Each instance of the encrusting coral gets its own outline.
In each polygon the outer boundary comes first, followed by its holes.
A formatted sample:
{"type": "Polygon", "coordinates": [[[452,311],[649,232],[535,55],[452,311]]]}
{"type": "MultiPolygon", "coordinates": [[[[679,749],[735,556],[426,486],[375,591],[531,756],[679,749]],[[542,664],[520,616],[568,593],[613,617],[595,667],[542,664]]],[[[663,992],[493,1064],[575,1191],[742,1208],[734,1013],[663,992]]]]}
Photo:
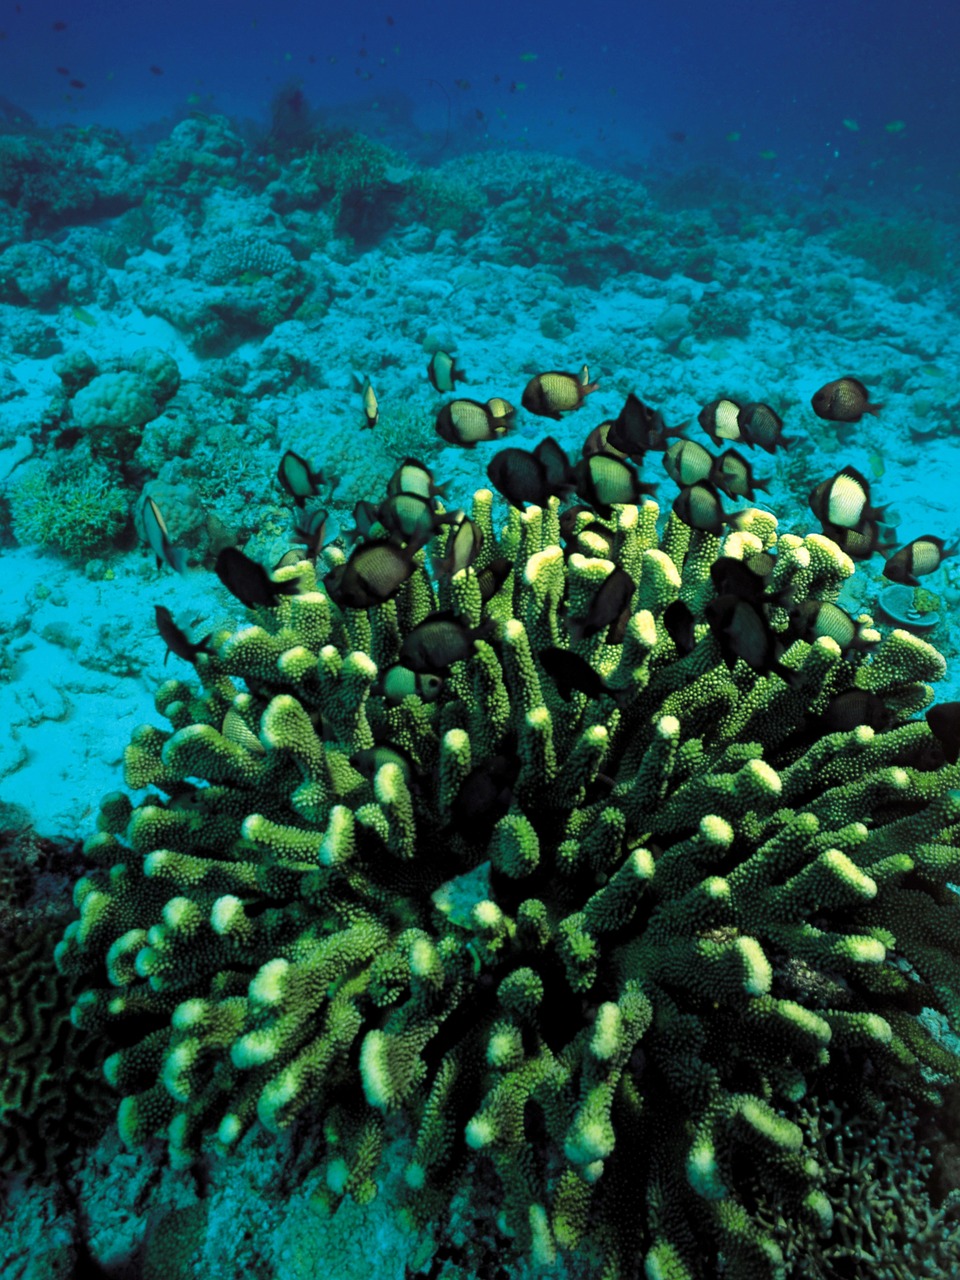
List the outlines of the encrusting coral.
{"type": "MultiPolygon", "coordinates": [[[[196,660],[202,689],[175,679],[160,687],[156,706],[171,728],[141,727],[126,752],[126,785],[148,791],[135,805],[121,792],[107,798],[85,856],[100,867],[76,884],[78,914],[56,952],[62,970],[87,980],[72,1017],[114,1044],[104,1072],[121,1094],[119,1129],[129,1145],[163,1130],[176,1165],[191,1163],[209,1133],[229,1148],[256,1122],[278,1131],[300,1118],[320,1124],[329,1197],[372,1198],[387,1112],[405,1111],[416,1133],[404,1213],[418,1226],[444,1213],[468,1156],[489,1156],[504,1189],[500,1226],[540,1262],[581,1245],[605,1278],[776,1277],[785,1269],[770,1218],[829,1234],[834,1210],[801,1118],[804,1101],[889,1080],[927,1104],[960,1078],[960,1060],[932,1036],[920,1010],[935,1009],[960,1031],[960,904],[947,884],[960,878],[960,777],[921,718],[945,663],[935,648],[899,629],[846,656],[830,637],[791,643],[774,675],[725,661],[708,617],[715,560],[774,553],[769,599],[834,601],[854,565],[826,536],[779,533],[773,515],[750,509],[723,538],[689,528],[673,513],[659,536],[656,504],[614,506],[608,520],[582,513],[564,558],[557,500],[510,515],[497,536],[490,491],[477,492],[472,509],[484,541],[474,566],[439,581],[422,550],[395,597],[372,608],[338,608],[305,561],[274,574],[300,586],[196,660]],[[440,605],[480,632],[423,697],[386,698],[381,682],[409,632],[440,605]],[[615,566],[636,583],[623,633],[583,625],[615,566]],[[597,696],[555,686],[543,653],[570,648],[603,680],[597,696]],[[691,645],[679,646],[663,614],[680,599],[694,617],[691,645]],[[510,574],[493,590],[488,569],[501,558],[510,574]]],[[[772,604],[770,626],[786,634],[787,610],[772,604]]]]}

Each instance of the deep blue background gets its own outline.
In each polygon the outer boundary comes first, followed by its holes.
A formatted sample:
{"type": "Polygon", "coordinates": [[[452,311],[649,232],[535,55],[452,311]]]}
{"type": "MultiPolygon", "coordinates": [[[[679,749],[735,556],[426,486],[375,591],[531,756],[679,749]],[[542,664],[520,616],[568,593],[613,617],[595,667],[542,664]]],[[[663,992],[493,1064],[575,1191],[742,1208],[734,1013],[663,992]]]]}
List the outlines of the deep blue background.
{"type": "Polygon", "coordinates": [[[7,113],[20,106],[40,122],[104,123],[130,129],[198,106],[265,121],[279,87],[298,80],[313,107],[354,106],[365,122],[381,119],[388,141],[397,118],[438,137],[445,135],[449,96],[454,150],[492,143],[528,144],[594,156],[600,162],[682,153],[687,158],[755,157],[776,151],[775,164],[813,180],[841,171],[896,173],[897,181],[956,186],[958,179],[960,5],[944,0],[658,0],[653,3],[498,0],[483,4],[414,0],[388,0],[383,4],[174,0],[149,5],[138,0],[66,0],[62,3],[0,3],[0,91],[7,113]],[[900,133],[885,130],[895,119],[905,123],[900,133]],[[84,81],[83,90],[70,89],[68,78],[84,81]]]}

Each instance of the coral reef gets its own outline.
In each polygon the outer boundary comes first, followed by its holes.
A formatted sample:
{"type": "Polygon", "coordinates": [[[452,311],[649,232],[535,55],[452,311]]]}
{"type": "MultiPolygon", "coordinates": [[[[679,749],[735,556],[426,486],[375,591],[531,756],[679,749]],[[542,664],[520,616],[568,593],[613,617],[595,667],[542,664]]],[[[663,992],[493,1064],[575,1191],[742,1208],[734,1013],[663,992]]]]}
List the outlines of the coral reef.
{"type": "Polygon", "coordinates": [[[43,903],[34,888],[45,880],[66,885],[63,868],[75,860],[75,850],[62,850],[48,842],[31,841],[28,832],[0,830],[0,1196],[4,1189],[3,1180],[14,1175],[43,1179],[64,1174],[69,1161],[107,1126],[112,1103],[100,1069],[101,1051],[96,1037],[73,1026],[69,1012],[79,990],[77,982],[60,974],[54,962],[54,941],[69,916],[69,896],[65,893],[43,903]]]}
{"type": "Polygon", "coordinates": [[[52,462],[36,462],[19,472],[8,488],[12,532],[19,544],[48,547],[78,561],[102,553],[114,545],[129,517],[133,502],[133,493],[120,483],[105,463],[92,460],[86,450],[69,456],[55,455],[52,462]]]}
{"type": "Polygon", "coordinates": [[[135,204],[142,194],[142,185],[133,165],[129,145],[116,130],[95,127],[82,129],[66,127],[44,135],[7,133],[0,137],[0,198],[24,213],[31,230],[49,230],[90,218],[116,215],[135,204]]]}
{"type": "Polygon", "coordinates": [[[0,256],[0,302],[52,312],[60,304],[86,305],[113,301],[115,291],[105,266],[83,252],[74,252],[48,240],[11,244],[0,256]]]}
{"type": "Polygon", "coordinates": [[[218,114],[209,115],[196,111],[176,125],[168,138],[159,142],[144,170],[144,177],[148,190],[164,189],[178,199],[194,204],[213,191],[236,184],[241,168],[244,152],[243,143],[226,117],[218,114]]]}
{"type": "Polygon", "coordinates": [[[938,1205],[931,1193],[935,1160],[921,1137],[921,1125],[909,1100],[893,1095],[881,1113],[841,1110],[835,1102],[810,1104],[802,1123],[825,1175],[824,1188],[835,1208],[834,1226],[827,1241],[808,1231],[788,1232],[781,1227],[778,1234],[788,1260],[790,1280],[820,1280],[824,1277],[854,1275],[876,1280],[914,1280],[918,1277],[942,1278],[952,1274],[960,1251],[960,1189],[948,1193],[938,1205]]]}
{"type": "Polygon", "coordinates": [[[100,461],[123,462],[129,460],[140,443],[145,425],[160,416],[180,386],[180,369],[170,355],[155,347],[143,347],[98,365],[83,350],[74,350],[57,362],[56,369],[63,388],[48,412],[48,419],[78,430],[100,461]]]}
{"type": "MultiPolygon", "coordinates": [[[[300,588],[238,631],[213,636],[214,655],[197,660],[202,690],[172,679],[156,695],[170,728],[141,727],[125,754],[125,782],[146,797],[107,796],[85,856],[98,867],[75,886],[77,911],[56,952],[62,972],[88,984],[74,1006],[75,1023],[112,1043],[105,1076],[120,1091],[119,1130],[129,1145],[164,1131],[174,1164],[190,1164],[211,1132],[228,1149],[257,1121],[272,1131],[300,1121],[321,1125],[329,1200],[373,1197],[387,1113],[404,1111],[417,1132],[404,1214],[419,1226],[444,1215],[468,1154],[488,1157],[503,1186],[502,1228],[540,1263],[580,1245],[606,1276],[770,1278],[785,1272],[771,1217],[828,1234],[834,1215],[814,1143],[800,1122],[809,1098],[874,1095],[874,1076],[933,1106],[960,1064],[918,1015],[927,1006],[960,1027],[957,879],[960,778],[917,713],[929,703],[944,660],[925,641],[895,629],[870,653],[845,656],[830,638],[794,642],[769,676],[738,660],[727,667],[707,615],[715,559],[775,552],[771,590],[779,598],[833,600],[854,566],[825,536],[778,534],[774,516],[749,510],[723,540],[670,518],[658,537],[656,504],[614,507],[608,520],[582,515],[565,562],[556,503],[511,513],[498,538],[490,492],[478,492],[472,510],[484,542],[475,566],[437,584],[421,553],[395,598],[373,608],[336,608],[305,561],[276,573],[300,588]],[[387,700],[378,676],[412,650],[404,638],[440,604],[477,628],[468,656],[438,667],[438,695],[387,700]],[[557,691],[540,655],[557,644],[586,658],[603,692],[557,691]],[[585,625],[615,565],[637,584],[623,630],[585,625]],[[696,619],[690,652],[678,648],[663,615],[679,599],[696,619]],[[484,588],[484,570],[501,557],[513,568],[499,589],[484,588]],[[848,711],[883,705],[881,729],[848,711]]],[[[771,626],[786,630],[785,610],[770,605],[771,626]]]]}
{"type": "Polygon", "coordinates": [[[939,233],[931,223],[887,220],[860,217],[851,219],[831,235],[831,243],[838,251],[859,257],[879,278],[892,285],[899,285],[912,273],[935,279],[943,279],[950,257],[939,233]]]}
{"type": "Polygon", "coordinates": [[[308,293],[312,282],[308,272],[277,237],[259,228],[206,235],[195,242],[189,255],[182,255],[177,286],[172,288],[169,278],[152,271],[144,274],[137,292],[139,304],[149,313],[161,315],[176,327],[197,351],[208,355],[229,350],[245,339],[268,331],[295,312],[308,293]]]}

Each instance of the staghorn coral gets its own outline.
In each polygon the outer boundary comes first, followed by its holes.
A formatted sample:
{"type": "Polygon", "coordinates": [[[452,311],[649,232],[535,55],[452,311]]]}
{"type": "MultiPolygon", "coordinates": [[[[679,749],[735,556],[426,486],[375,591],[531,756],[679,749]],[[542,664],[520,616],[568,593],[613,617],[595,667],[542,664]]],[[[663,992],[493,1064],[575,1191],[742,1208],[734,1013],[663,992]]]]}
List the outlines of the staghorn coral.
{"type": "Polygon", "coordinates": [[[933,1280],[953,1274],[960,1251],[960,1190],[954,1189],[937,1205],[930,1194],[934,1158],[919,1133],[919,1122],[910,1101],[894,1097],[886,1100],[893,1119],[881,1124],[883,1117],[842,1110],[834,1103],[808,1102],[798,1117],[824,1170],[825,1188],[835,1209],[834,1225],[826,1241],[807,1231],[791,1232],[783,1222],[772,1224],[787,1257],[790,1280],[817,1280],[837,1276],[863,1276],[873,1280],[933,1280]]]}
{"type": "Polygon", "coordinates": [[[503,1186],[502,1227],[540,1263],[581,1245],[604,1278],[782,1277],[785,1265],[771,1218],[826,1234],[833,1216],[814,1142],[790,1115],[805,1096],[869,1090],[875,1072],[930,1104],[960,1067],[917,1015],[927,1005],[959,1027],[960,906],[947,886],[960,869],[960,767],[945,767],[925,722],[909,718],[928,703],[944,661],[925,641],[894,629],[871,655],[845,659],[833,640],[796,641],[782,659],[790,681],[723,663],[712,631],[698,620],[695,647],[683,657],[668,634],[663,611],[678,598],[701,620],[716,558],[776,549],[775,592],[833,600],[853,564],[826,537],[779,534],[774,516],[752,510],[723,541],[670,518],[658,537],[656,504],[615,507],[603,540],[579,517],[578,549],[563,561],[556,503],[511,515],[497,538],[489,491],[476,493],[473,516],[485,534],[479,569],[501,555],[515,567],[488,601],[472,569],[437,587],[422,562],[392,601],[372,610],[335,609],[304,562],[277,575],[300,576],[300,593],[258,612],[255,624],[214,637],[215,656],[199,661],[202,691],[175,680],[160,687],[156,706],[172,727],[138,729],[126,753],[126,784],[148,792],[135,806],[120,792],[106,798],[85,855],[99,867],[75,886],[77,911],[56,952],[62,970],[90,982],[74,1007],[74,1022],[116,1044],[104,1071],[121,1094],[119,1129],[129,1145],[164,1131],[175,1164],[192,1162],[210,1131],[229,1148],[256,1122],[279,1131],[299,1118],[321,1123],[329,1198],[374,1196],[386,1113],[406,1111],[416,1132],[405,1213],[417,1225],[444,1214],[468,1154],[488,1157],[503,1186]],[[489,617],[496,629],[453,669],[436,700],[388,706],[377,690],[378,672],[396,662],[402,640],[438,599],[474,625],[489,617]],[[572,640],[568,618],[583,617],[616,563],[637,582],[625,633],[572,640]],[[560,697],[537,657],[555,644],[575,648],[605,680],[610,695],[560,697]],[[831,729],[823,716],[838,695],[855,688],[884,701],[890,726],[831,729]],[[386,739],[400,750],[377,768],[366,752],[386,739]]]}
{"type": "Polygon", "coordinates": [[[58,457],[51,463],[35,463],[21,471],[9,490],[11,529],[19,544],[51,547],[78,561],[103,553],[115,545],[128,520],[133,505],[133,495],[102,462],[90,460],[88,455],[79,454],[74,457],[58,457]]]}

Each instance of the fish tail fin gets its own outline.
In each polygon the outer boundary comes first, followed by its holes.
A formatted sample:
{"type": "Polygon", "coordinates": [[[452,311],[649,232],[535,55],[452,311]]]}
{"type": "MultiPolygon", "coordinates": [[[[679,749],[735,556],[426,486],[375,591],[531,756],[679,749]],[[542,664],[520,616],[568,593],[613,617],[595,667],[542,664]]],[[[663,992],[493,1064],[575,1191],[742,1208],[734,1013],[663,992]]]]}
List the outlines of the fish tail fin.
{"type": "Polygon", "coordinates": [[[884,403],[873,404],[867,403],[864,407],[864,412],[870,413],[872,416],[878,414],[884,407],[884,403]]]}
{"type": "Polygon", "coordinates": [[[167,543],[164,549],[166,558],[171,568],[181,575],[185,574],[187,566],[187,551],[183,548],[174,546],[167,543]]]}

